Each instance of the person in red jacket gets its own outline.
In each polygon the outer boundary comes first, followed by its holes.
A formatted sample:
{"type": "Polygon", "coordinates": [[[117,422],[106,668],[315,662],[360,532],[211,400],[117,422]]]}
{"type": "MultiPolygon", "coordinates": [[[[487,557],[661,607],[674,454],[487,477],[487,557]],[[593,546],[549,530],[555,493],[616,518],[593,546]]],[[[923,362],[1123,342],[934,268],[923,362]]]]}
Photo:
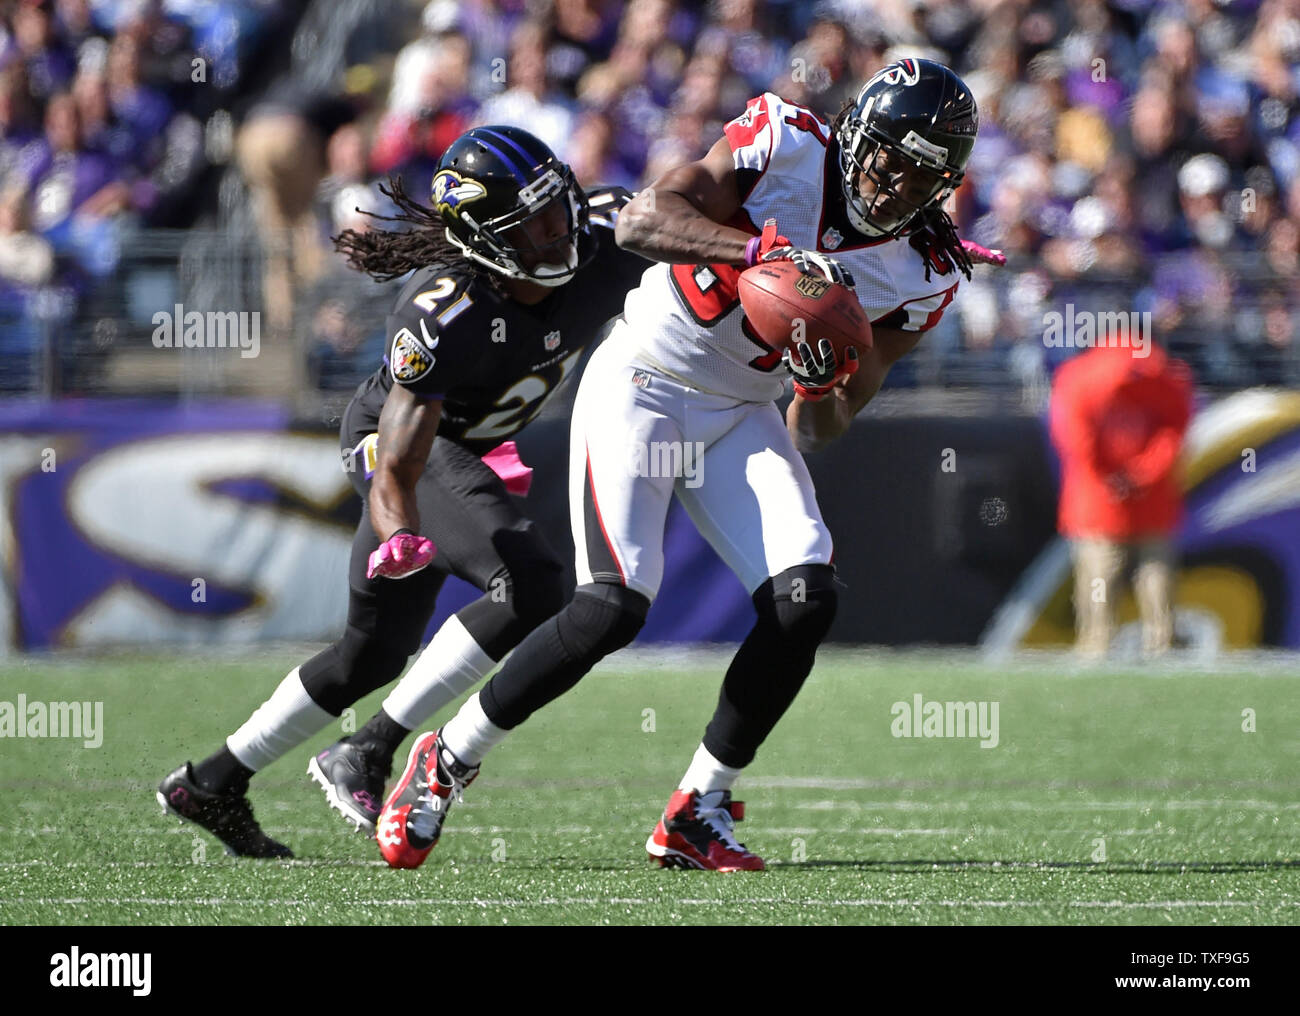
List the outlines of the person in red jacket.
{"type": "Polygon", "coordinates": [[[1089,657],[1105,654],[1112,636],[1117,583],[1131,569],[1134,593],[1142,620],[1144,652],[1155,655],[1169,648],[1173,632],[1172,613],[1173,536],[1182,518],[1182,493],[1178,471],[1179,455],[1192,412],[1192,382],[1187,365],[1169,357],[1148,338],[1144,346],[1126,343],[1090,348],[1059,368],[1054,381],[1049,430],[1061,460],[1062,474],[1058,529],[1073,544],[1078,650],[1089,657]]]}

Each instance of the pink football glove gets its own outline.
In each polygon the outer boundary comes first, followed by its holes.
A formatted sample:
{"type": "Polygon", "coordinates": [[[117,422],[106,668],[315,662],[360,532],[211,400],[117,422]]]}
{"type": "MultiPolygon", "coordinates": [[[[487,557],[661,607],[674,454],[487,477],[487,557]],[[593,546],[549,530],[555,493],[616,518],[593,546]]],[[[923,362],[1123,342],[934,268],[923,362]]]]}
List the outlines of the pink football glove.
{"type": "Polygon", "coordinates": [[[395,579],[405,578],[425,568],[434,558],[437,549],[432,541],[406,530],[399,530],[377,548],[369,557],[367,578],[385,577],[395,579]]]}
{"type": "Polygon", "coordinates": [[[1006,265],[1006,257],[1001,250],[986,248],[970,240],[962,240],[960,244],[972,262],[978,264],[988,264],[998,266],[1006,265]]]}

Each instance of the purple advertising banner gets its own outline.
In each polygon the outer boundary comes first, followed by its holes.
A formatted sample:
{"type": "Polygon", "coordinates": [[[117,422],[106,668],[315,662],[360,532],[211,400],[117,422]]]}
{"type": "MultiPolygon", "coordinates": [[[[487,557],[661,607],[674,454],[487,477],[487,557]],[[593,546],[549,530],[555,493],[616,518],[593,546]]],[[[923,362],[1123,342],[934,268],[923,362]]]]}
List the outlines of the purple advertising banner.
{"type": "MultiPolygon", "coordinates": [[[[342,469],[337,439],[326,433],[293,431],[286,409],[270,403],[218,402],[179,406],[123,399],[0,404],[0,568],[0,647],[12,650],[133,645],[247,644],[275,640],[330,640],[341,634],[346,617],[348,556],[359,505],[342,469]]],[[[672,511],[666,536],[669,573],[642,637],[644,641],[739,641],[753,622],[753,610],[742,587],[697,534],[682,511],[672,511]]],[[[481,593],[453,578],[444,589],[428,631],[481,593]]],[[[556,547],[565,546],[562,534],[548,533],[556,547]]]]}

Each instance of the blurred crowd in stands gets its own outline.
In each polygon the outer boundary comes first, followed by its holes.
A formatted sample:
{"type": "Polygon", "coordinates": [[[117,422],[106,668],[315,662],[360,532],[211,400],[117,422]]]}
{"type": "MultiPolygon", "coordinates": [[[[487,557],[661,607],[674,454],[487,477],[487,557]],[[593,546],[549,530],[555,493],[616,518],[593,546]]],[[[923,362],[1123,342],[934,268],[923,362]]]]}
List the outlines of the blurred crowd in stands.
{"type": "MultiPolygon", "coordinates": [[[[144,228],[190,228],[212,207],[215,179],[210,149],[212,118],[248,85],[245,72],[290,16],[295,4],[225,0],[8,0],[0,5],[0,358],[22,361],[41,342],[40,328],[69,329],[85,299],[115,274],[124,243],[144,228]]],[[[30,371],[5,370],[11,388],[26,385],[30,371]]]]}
{"type": "Polygon", "coordinates": [[[356,209],[387,210],[376,184],[395,172],[418,194],[450,140],[477,123],[513,123],[535,132],[572,165],[582,183],[639,186],[674,164],[700,156],[753,95],[770,89],[832,117],[874,71],[901,55],[927,56],[951,65],[973,89],[981,111],[981,136],[952,212],[962,235],[1008,253],[1005,269],[981,268],[934,334],[890,376],[894,385],[1004,377],[1045,391],[1050,372],[1075,350],[1046,347],[1042,317],[1071,303],[1079,310],[1150,312],[1155,335],[1209,386],[1297,383],[1300,274],[1300,0],[532,0],[443,0],[377,3],[383,23],[356,37],[332,92],[249,80],[260,43],[286,50],[303,4],[245,0],[60,0],[0,4],[0,301],[21,300],[58,265],[90,278],[111,268],[114,223],[191,226],[212,189],[210,116],[219,108],[234,109],[238,132],[231,147],[264,233],[263,305],[271,328],[305,327],[316,384],[346,389],[375,362],[387,292],[342,267],[328,237],[368,222],[356,209]],[[207,59],[207,83],[192,80],[193,55],[207,59]]]}

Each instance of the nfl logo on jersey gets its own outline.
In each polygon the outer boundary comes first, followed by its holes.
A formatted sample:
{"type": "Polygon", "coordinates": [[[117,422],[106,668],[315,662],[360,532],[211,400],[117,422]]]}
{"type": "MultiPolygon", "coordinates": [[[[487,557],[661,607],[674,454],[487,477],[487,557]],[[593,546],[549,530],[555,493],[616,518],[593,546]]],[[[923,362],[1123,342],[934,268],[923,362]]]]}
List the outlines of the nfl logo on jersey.
{"type": "Polygon", "coordinates": [[[561,332],[557,330],[551,332],[544,336],[544,347],[546,351],[553,351],[560,345],[561,339],[561,332]]]}

